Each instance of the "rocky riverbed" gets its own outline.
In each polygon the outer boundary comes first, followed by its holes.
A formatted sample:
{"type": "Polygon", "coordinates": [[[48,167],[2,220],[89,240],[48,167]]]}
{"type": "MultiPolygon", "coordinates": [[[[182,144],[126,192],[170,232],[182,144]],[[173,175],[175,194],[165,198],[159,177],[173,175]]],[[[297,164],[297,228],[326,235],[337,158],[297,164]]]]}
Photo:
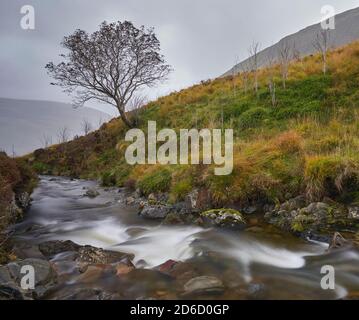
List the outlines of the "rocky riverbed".
{"type": "MultiPolygon", "coordinates": [[[[200,210],[198,203],[203,196],[193,193],[182,203],[168,206],[166,193],[144,197],[137,191],[100,188],[95,182],[62,178],[43,177],[33,196],[33,203],[23,222],[14,226],[12,261],[0,267],[0,298],[5,299],[219,299],[331,299],[356,298],[359,287],[359,252],[352,242],[341,242],[339,237],[330,250],[327,242],[330,232],[323,238],[310,241],[292,235],[287,228],[292,225],[289,215],[282,213],[288,223],[277,222],[278,212],[286,210],[284,206],[268,208],[266,219],[281,228],[266,223],[252,208],[209,210],[200,210]],[[322,290],[320,284],[322,276],[320,272],[323,265],[333,265],[336,271],[336,290],[322,290]],[[26,264],[35,268],[35,290],[21,290],[21,268],[26,264]]],[[[326,206],[303,203],[301,208],[288,208],[286,212],[291,213],[295,219],[297,214],[304,215],[309,210],[329,210],[326,206]]],[[[322,227],[312,229],[312,233],[323,233],[322,227]]],[[[334,225],[322,220],[321,226],[334,225]]],[[[345,216],[353,222],[355,217],[345,216]]],[[[299,230],[300,235],[306,234],[299,230]]]]}

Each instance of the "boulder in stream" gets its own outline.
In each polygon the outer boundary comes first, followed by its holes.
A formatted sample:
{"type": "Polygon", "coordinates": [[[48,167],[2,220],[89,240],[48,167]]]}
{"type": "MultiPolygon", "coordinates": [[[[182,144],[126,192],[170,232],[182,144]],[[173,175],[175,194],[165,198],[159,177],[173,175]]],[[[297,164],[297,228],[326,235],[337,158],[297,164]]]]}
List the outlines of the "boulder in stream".
{"type": "Polygon", "coordinates": [[[110,251],[90,246],[83,246],[79,248],[78,253],[79,254],[76,260],[79,264],[79,268],[81,272],[85,272],[89,265],[96,264],[110,264],[122,261],[124,259],[128,258],[133,261],[135,255],[121,252],[110,251]]]}
{"type": "Polygon", "coordinates": [[[97,191],[97,190],[93,188],[89,188],[84,195],[85,196],[91,198],[95,198],[101,194],[97,191]]]}
{"type": "Polygon", "coordinates": [[[65,241],[56,240],[54,241],[50,241],[44,242],[38,245],[40,251],[45,257],[49,258],[57,254],[65,252],[74,251],[78,251],[81,246],[69,240],[65,241]]]}
{"type": "Polygon", "coordinates": [[[221,280],[215,277],[207,276],[200,276],[202,277],[197,277],[190,280],[184,285],[184,296],[194,295],[194,294],[198,295],[215,294],[219,294],[223,293],[224,289],[224,286],[221,280]]]}
{"type": "Polygon", "coordinates": [[[144,218],[151,219],[164,219],[168,215],[171,210],[171,207],[169,206],[156,205],[152,206],[151,205],[147,205],[140,211],[139,215],[144,218]]]}
{"type": "Polygon", "coordinates": [[[235,227],[242,226],[246,225],[246,222],[243,216],[239,211],[232,209],[216,209],[212,210],[209,210],[201,213],[201,217],[209,222],[213,225],[221,227],[235,227]]]}
{"type": "Polygon", "coordinates": [[[32,298],[41,299],[48,291],[51,288],[57,283],[57,275],[50,262],[40,259],[30,258],[27,259],[16,261],[0,267],[0,299],[15,299],[19,300],[26,299],[34,299],[32,298]],[[35,277],[34,281],[35,288],[26,290],[21,288],[21,281],[24,275],[21,270],[25,266],[31,266],[34,270],[35,277]]]}

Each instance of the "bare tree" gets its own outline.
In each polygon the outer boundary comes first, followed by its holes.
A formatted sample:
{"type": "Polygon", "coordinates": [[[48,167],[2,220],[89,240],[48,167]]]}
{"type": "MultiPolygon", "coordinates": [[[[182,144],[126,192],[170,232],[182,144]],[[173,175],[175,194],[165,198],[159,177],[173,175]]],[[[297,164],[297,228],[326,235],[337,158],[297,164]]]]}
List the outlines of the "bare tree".
{"type": "Polygon", "coordinates": [[[12,158],[16,158],[15,146],[16,145],[12,144],[12,158]]]}
{"type": "Polygon", "coordinates": [[[68,141],[69,139],[69,131],[67,127],[65,126],[61,128],[58,131],[57,135],[58,139],[58,143],[64,143],[68,141]]]}
{"type": "Polygon", "coordinates": [[[130,100],[129,105],[129,109],[131,116],[131,120],[132,122],[136,127],[139,123],[139,118],[140,112],[142,108],[146,103],[147,101],[147,97],[143,96],[138,94],[139,95],[136,95],[130,100]]]}
{"type": "Polygon", "coordinates": [[[326,74],[327,72],[327,57],[330,46],[330,34],[328,29],[322,29],[321,31],[317,33],[316,37],[313,43],[313,46],[317,51],[320,54],[323,65],[323,73],[326,74]]]}
{"type": "Polygon", "coordinates": [[[288,41],[283,41],[280,45],[278,51],[278,60],[280,67],[282,79],[283,88],[286,89],[286,83],[288,78],[289,68],[290,61],[293,59],[292,47],[290,45],[288,41]]]}
{"type": "Polygon", "coordinates": [[[238,71],[238,66],[240,61],[239,60],[238,55],[235,59],[234,63],[234,67],[232,69],[232,77],[233,93],[234,98],[236,95],[236,77],[239,72],[238,71]]]}
{"type": "Polygon", "coordinates": [[[164,57],[160,53],[160,43],[152,29],[137,28],[129,21],[109,23],[103,22],[98,31],[90,34],[82,30],[77,30],[71,35],[64,38],[62,45],[69,53],[60,55],[64,61],[56,65],[51,62],[46,65],[49,74],[57,81],[52,84],[61,86],[64,91],[75,96],[74,105],[81,106],[88,101],[93,99],[115,106],[126,126],[133,127],[127,116],[127,105],[137,91],[144,87],[151,87],[165,79],[171,71],[171,67],[165,63],[164,57]]]}
{"type": "Polygon", "coordinates": [[[82,124],[82,130],[84,134],[84,135],[88,135],[93,129],[91,122],[87,119],[85,119],[87,118],[83,119],[82,124]]]}
{"type": "Polygon", "coordinates": [[[249,82],[250,76],[250,72],[251,70],[248,61],[243,61],[240,66],[241,70],[240,76],[241,76],[242,83],[243,85],[244,93],[247,94],[249,82]]]}
{"type": "Polygon", "coordinates": [[[300,61],[302,61],[301,53],[300,52],[297,48],[295,41],[293,41],[292,51],[293,53],[293,59],[299,62],[300,61]]]}
{"type": "Polygon", "coordinates": [[[45,149],[49,147],[51,144],[52,146],[52,136],[45,134],[44,133],[41,139],[41,143],[42,141],[43,146],[45,149]]]}
{"type": "Polygon", "coordinates": [[[258,83],[258,72],[259,66],[258,55],[260,51],[260,43],[256,42],[253,42],[249,49],[251,68],[251,69],[254,73],[254,88],[257,95],[258,95],[259,84],[258,83]]]}
{"type": "Polygon", "coordinates": [[[271,98],[271,103],[273,107],[275,107],[277,103],[276,94],[275,72],[276,60],[273,56],[274,55],[268,55],[267,59],[268,71],[268,85],[271,98]]]}

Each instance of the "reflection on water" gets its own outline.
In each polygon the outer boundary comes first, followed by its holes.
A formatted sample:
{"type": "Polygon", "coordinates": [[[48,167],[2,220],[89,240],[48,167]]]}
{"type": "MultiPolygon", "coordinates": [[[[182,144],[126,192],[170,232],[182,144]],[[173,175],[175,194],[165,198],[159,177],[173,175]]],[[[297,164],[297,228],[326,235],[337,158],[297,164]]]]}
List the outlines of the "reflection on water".
{"type": "Polygon", "coordinates": [[[256,233],[241,231],[228,231],[216,229],[205,229],[193,226],[162,226],[159,222],[149,221],[138,217],[135,210],[124,208],[118,203],[119,194],[114,190],[100,190],[100,196],[94,199],[84,197],[84,188],[97,186],[94,182],[57,178],[43,177],[39,186],[33,196],[34,200],[31,208],[24,221],[16,226],[16,238],[35,243],[50,240],[70,240],[83,245],[87,244],[111,250],[135,253],[134,263],[141,267],[150,268],[157,266],[169,260],[184,261],[189,260],[200,268],[207,268],[207,264],[203,264],[203,256],[210,252],[218,255],[218,262],[212,261],[210,267],[223,277],[249,284],[253,282],[264,284],[268,289],[266,298],[275,299],[287,299],[306,298],[310,299],[327,298],[344,298],[349,292],[359,290],[359,253],[355,251],[341,251],[326,253],[327,244],[319,243],[309,243],[291,236],[282,234],[277,231],[256,233]],[[336,290],[328,292],[320,288],[321,275],[320,270],[323,265],[334,265],[336,272],[336,290]]]}

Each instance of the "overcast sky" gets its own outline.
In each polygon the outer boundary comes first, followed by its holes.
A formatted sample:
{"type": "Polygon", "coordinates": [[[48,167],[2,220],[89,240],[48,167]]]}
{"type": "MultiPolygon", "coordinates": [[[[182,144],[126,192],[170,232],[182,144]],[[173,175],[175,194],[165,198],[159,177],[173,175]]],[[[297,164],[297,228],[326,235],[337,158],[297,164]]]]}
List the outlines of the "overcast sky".
{"type": "Polygon", "coordinates": [[[328,4],[334,6],[336,14],[359,6],[359,0],[175,0],[0,0],[0,97],[49,100],[68,102],[72,100],[58,88],[49,85],[51,80],[48,76],[44,67],[48,61],[58,61],[58,54],[63,51],[59,44],[64,36],[72,33],[75,29],[79,28],[89,31],[94,31],[102,21],[130,20],[137,26],[143,25],[154,27],[162,46],[162,52],[175,70],[168,81],[149,92],[150,99],[191,85],[205,79],[217,77],[234,65],[237,55],[241,60],[247,57],[247,49],[254,40],[260,42],[263,48],[272,45],[285,36],[317,22],[321,20],[321,7],[328,4]],[[35,9],[35,30],[23,30],[20,26],[21,15],[20,8],[24,5],[32,5],[35,9]]]}

